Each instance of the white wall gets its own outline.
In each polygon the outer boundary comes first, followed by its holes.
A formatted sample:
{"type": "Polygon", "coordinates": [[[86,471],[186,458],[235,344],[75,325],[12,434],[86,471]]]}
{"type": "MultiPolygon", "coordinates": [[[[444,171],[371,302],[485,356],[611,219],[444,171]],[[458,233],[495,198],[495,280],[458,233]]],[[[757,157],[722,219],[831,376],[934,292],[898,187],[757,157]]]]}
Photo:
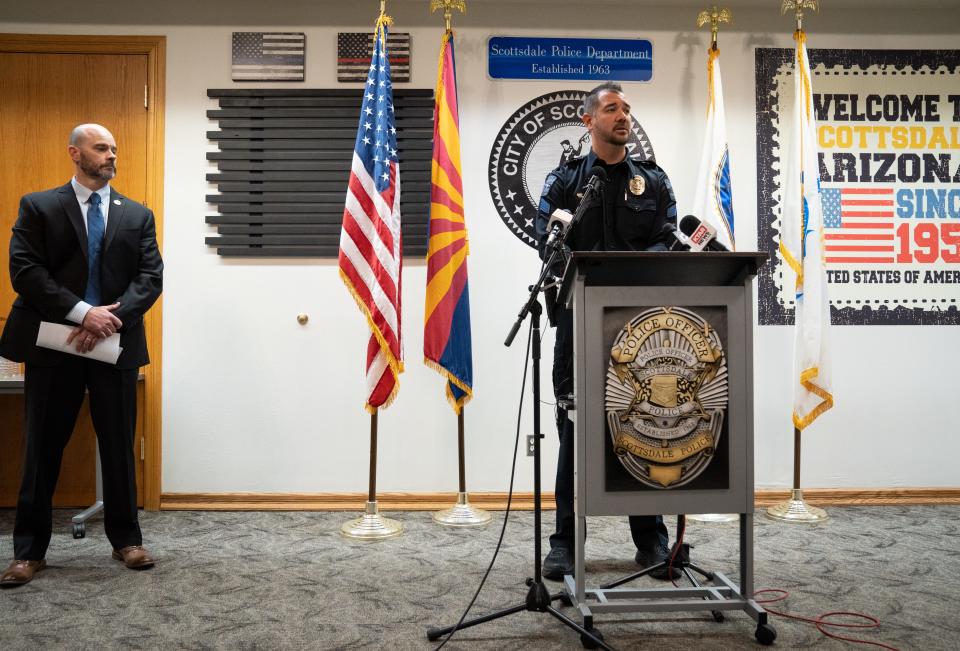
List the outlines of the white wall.
{"type": "MultiPolygon", "coordinates": [[[[168,37],[164,238],[166,268],[163,335],[163,492],[353,492],[367,489],[368,418],[363,409],[363,359],[368,332],[339,278],[335,260],[224,260],[204,244],[208,192],[205,132],[216,127],[206,119],[206,88],[230,88],[230,40],[232,30],[301,30],[307,33],[307,87],[335,87],[336,32],[370,30],[377,3],[349,6],[296,0],[272,6],[254,2],[128,2],[102,11],[57,0],[12,8],[0,31],[34,33],[164,34],[168,37]],[[103,16],[104,25],[85,24],[90,15],[103,16]],[[294,318],[303,311],[311,316],[304,328],[294,318]]],[[[682,213],[689,212],[702,134],[707,34],[692,30],[701,2],[680,8],[633,1],[585,3],[500,2],[472,0],[468,15],[456,17],[465,193],[471,242],[470,273],[476,396],[467,409],[467,486],[476,492],[506,489],[523,361],[522,336],[511,350],[501,345],[537,269],[536,256],[503,226],[490,199],[485,166],[501,124],[526,100],[558,88],[591,88],[592,83],[495,82],[486,78],[485,41],[491,35],[643,37],[654,42],[654,78],[650,83],[626,85],[637,116],[673,181],[682,213]]],[[[952,414],[952,371],[960,360],[951,327],[834,327],[835,407],[806,431],[803,458],[805,487],[958,486],[960,478],[953,461],[960,453],[957,420],[952,414]]],[[[421,260],[406,259],[403,277],[406,366],[397,403],[380,415],[380,491],[447,491],[456,489],[456,426],[438,375],[421,364],[425,267],[421,260]]],[[[756,240],[754,48],[792,46],[791,22],[766,2],[734,2],[736,24],[720,34],[740,247],[756,240]]],[[[909,12],[891,8],[876,14],[828,8],[807,21],[810,48],[958,48],[956,3],[928,0],[909,12]]],[[[788,487],[792,479],[791,371],[792,329],[785,327],[756,327],[756,486],[788,487]]],[[[398,31],[410,31],[413,39],[413,87],[433,86],[442,18],[427,13],[425,0],[388,3],[398,31]]],[[[551,489],[555,455],[552,409],[543,407],[545,484],[551,489]]],[[[517,488],[532,488],[531,459],[520,457],[517,488]]],[[[545,341],[544,396],[552,400],[549,378],[551,332],[545,341]]],[[[522,433],[531,432],[529,403],[522,433]]]]}

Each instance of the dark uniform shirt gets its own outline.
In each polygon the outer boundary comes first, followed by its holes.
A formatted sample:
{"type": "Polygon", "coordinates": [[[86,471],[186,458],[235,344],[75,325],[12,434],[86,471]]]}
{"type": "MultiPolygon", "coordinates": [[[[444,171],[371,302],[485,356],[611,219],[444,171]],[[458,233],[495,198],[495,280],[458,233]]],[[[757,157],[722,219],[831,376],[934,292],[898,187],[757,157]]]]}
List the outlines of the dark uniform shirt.
{"type": "MultiPolygon", "coordinates": [[[[587,156],[572,160],[555,169],[546,178],[539,206],[536,227],[540,256],[546,258],[545,247],[549,219],[554,210],[563,209],[575,213],[592,168],[598,164],[606,170],[608,178],[601,196],[593,199],[579,222],[567,236],[566,245],[574,251],[646,251],[667,249],[668,234],[663,227],[668,223],[676,227],[676,201],[671,184],[665,172],[653,161],[640,161],[628,158],[614,165],[606,164],[591,150],[587,156]]],[[[559,399],[572,393],[572,318],[569,310],[558,303],[548,315],[557,326],[554,356],[553,377],[555,394],[559,399]]],[[[558,275],[563,272],[561,268],[554,271],[558,275]]]]}
{"type": "Polygon", "coordinates": [[[618,164],[609,165],[597,158],[592,149],[587,156],[572,160],[551,172],[546,178],[539,206],[536,226],[539,248],[542,256],[547,233],[546,228],[553,210],[564,209],[572,213],[576,210],[592,168],[598,164],[607,171],[608,179],[601,196],[592,200],[581,220],[567,237],[566,244],[573,251],[631,251],[666,250],[667,236],[663,226],[668,223],[676,226],[676,200],[669,180],[665,172],[653,162],[626,158],[618,164]]]}

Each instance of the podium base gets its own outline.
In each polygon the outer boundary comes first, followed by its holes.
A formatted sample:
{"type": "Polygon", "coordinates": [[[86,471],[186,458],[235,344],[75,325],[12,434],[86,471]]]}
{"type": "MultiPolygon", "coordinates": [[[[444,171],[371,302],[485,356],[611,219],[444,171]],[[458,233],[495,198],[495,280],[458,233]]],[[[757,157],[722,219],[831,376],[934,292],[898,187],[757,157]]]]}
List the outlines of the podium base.
{"type": "Polygon", "coordinates": [[[398,521],[382,517],[378,511],[377,501],[367,501],[364,515],[343,524],[340,529],[340,533],[347,538],[368,541],[382,540],[399,536],[403,531],[403,524],[398,521]]]}
{"type": "Polygon", "coordinates": [[[492,520],[489,512],[471,506],[466,492],[458,492],[456,505],[448,509],[436,512],[432,516],[434,521],[441,525],[455,527],[476,527],[488,524],[492,520]]]}
{"type": "Polygon", "coordinates": [[[775,520],[797,523],[817,523],[827,520],[829,516],[824,510],[810,505],[805,502],[801,489],[793,489],[790,499],[770,507],[766,511],[768,517],[775,520]]]}

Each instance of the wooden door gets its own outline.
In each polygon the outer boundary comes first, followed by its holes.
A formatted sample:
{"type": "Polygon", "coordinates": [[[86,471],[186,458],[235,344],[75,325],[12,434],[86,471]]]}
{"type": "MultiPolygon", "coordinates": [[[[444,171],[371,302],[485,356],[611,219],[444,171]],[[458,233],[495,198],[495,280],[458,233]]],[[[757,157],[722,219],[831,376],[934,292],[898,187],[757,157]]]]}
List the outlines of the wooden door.
{"type": "MultiPolygon", "coordinates": [[[[8,274],[8,238],[17,214],[21,194],[60,186],[71,178],[74,169],[66,150],[69,133],[75,125],[92,121],[103,125],[113,133],[118,144],[117,175],[110,185],[134,200],[147,203],[155,189],[156,159],[156,118],[149,110],[149,90],[156,87],[156,54],[132,51],[122,45],[117,53],[100,53],[95,50],[110,49],[110,36],[101,44],[84,37],[1,35],[0,42],[0,137],[5,155],[0,158],[0,318],[4,320],[15,297],[8,274]]],[[[85,402],[64,459],[54,504],[60,506],[88,506],[95,497],[95,436],[85,402]]],[[[0,473],[0,506],[15,505],[22,460],[22,395],[0,395],[0,473]]],[[[146,409],[143,385],[138,390],[138,427],[134,444],[139,504],[144,504],[144,461],[146,450],[144,419],[159,413],[159,363],[147,380],[156,379],[154,409],[146,409]]],[[[159,345],[151,345],[151,356],[159,362],[159,345]]],[[[158,325],[148,317],[148,329],[157,332],[158,325]]],[[[159,452],[159,440],[149,447],[159,452]]]]}

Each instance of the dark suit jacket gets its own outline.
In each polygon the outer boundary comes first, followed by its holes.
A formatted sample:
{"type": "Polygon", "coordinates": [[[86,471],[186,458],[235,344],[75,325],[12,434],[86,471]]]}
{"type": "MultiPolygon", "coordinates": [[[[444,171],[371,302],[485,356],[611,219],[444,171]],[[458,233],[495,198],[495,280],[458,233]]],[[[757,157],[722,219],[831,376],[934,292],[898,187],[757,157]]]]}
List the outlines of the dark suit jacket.
{"type": "MultiPolygon", "coordinates": [[[[35,346],[40,320],[73,325],[64,318],[84,296],[88,274],[88,242],[82,214],[71,182],[59,188],[26,195],[22,198],[10,245],[10,278],[17,295],[0,339],[0,355],[9,359],[44,366],[56,366],[67,354],[35,346]]],[[[161,294],[163,265],[156,239],[154,215],[146,207],[112,190],[101,258],[101,299],[105,306],[119,301],[120,307],[114,312],[124,324],[120,330],[122,352],[116,366],[122,369],[135,368],[149,363],[142,317],[161,294]]]]}

